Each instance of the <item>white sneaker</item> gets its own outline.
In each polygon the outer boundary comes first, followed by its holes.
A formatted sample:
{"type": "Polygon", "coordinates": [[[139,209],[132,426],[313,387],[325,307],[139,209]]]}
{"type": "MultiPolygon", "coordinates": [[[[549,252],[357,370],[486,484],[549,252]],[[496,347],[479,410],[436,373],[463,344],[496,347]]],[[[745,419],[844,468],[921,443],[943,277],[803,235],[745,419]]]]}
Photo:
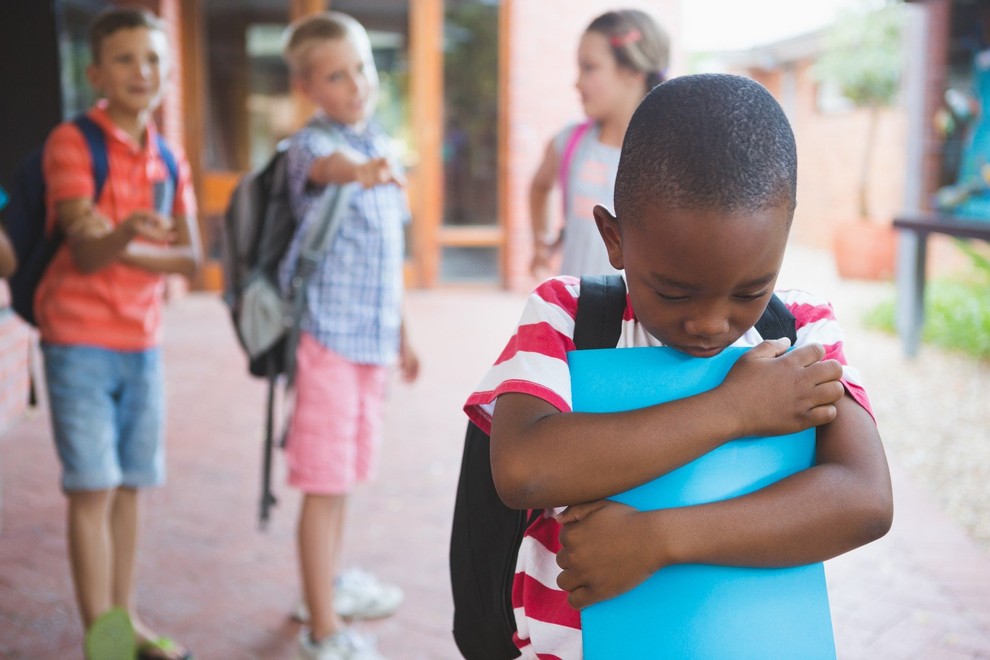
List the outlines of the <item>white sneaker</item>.
{"type": "Polygon", "coordinates": [[[299,634],[299,660],[386,660],[377,651],[373,639],[361,635],[349,629],[342,630],[317,642],[312,640],[309,629],[304,628],[299,634]]]}
{"type": "MultiPolygon", "coordinates": [[[[339,575],[334,579],[334,610],[340,617],[356,619],[372,619],[383,618],[394,614],[403,601],[405,595],[398,586],[383,582],[369,572],[352,567],[339,575]]],[[[304,602],[298,602],[292,617],[299,622],[305,623],[309,622],[309,612],[304,602]]]]}

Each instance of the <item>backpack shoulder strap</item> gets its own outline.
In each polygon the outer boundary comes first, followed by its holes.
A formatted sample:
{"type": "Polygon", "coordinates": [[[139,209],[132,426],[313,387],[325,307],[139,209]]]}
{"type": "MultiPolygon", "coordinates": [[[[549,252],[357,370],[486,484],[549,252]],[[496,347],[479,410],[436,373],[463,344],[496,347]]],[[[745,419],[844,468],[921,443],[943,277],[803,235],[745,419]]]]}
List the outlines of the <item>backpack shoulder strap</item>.
{"type": "Polygon", "coordinates": [[[156,142],[159,153],[168,171],[173,184],[173,189],[178,191],[178,178],[179,180],[178,164],[174,154],[169,147],[165,139],[160,133],[156,133],[156,142]]]}
{"type": "Polygon", "coordinates": [[[576,126],[571,132],[568,138],[561,156],[560,163],[558,170],[559,181],[565,214],[567,209],[567,196],[570,172],[571,165],[578,146],[581,140],[593,124],[593,120],[589,119],[584,122],[576,126]]]}
{"type": "Polygon", "coordinates": [[[796,343],[796,320],[784,303],[777,295],[773,294],[765,311],[755,326],[763,339],[789,338],[792,346],[796,343]]]}
{"type": "Polygon", "coordinates": [[[90,118],[84,114],[80,114],[73,121],[84,137],[90,152],[93,167],[94,187],[94,199],[98,198],[108,177],[109,170],[106,140],[103,129],[90,118]]]}
{"type": "Polygon", "coordinates": [[[574,340],[577,350],[615,347],[619,339],[626,302],[626,288],[622,275],[613,275],[582,276],[575,323],[574,340]]]}

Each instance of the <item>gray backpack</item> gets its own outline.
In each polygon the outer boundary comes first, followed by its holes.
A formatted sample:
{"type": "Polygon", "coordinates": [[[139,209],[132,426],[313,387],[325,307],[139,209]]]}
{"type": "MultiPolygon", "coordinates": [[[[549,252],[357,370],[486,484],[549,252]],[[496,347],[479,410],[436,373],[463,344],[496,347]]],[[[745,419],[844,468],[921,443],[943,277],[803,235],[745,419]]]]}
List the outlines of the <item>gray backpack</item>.
{"type": "Polygon", "coordinates": [[[353,185],[330,186],[319,202],[296,264],[290,291],[283,295],[278,283],[279,266],[302,222],[292,211],[289,199],[286,144],[282,143],[264,166],[243,176],[232,194],[224,220],[225,248],[223,260],[224,284],[223,297],[229,308],[238,339],[248,358],[251,375],[273,379],[283,375],[293,377],[295,348],[305,301],[306,286],[335,232],[353,191],[353,185]]]}
{"type": "MultiPolygon", "coordinates": [[[[306,287],[338,227],[344,211],[348,208],[355,184],[329,187],[318,203],[297,260],[289,291],[283,294],[278,283],[279,267],[303,221],[293,213],[290,202],[286,148],[284,141],[264,166],[243,176],[232,194],[224,219],[224,251],[222,264],[224,276],[223,298],[229,308],[238,340],[248,359],[250,374],[268,379],[268,389],[259,523],[263,529],[269,517],[269,508],[277,502],[271,490],[271,469],[275,435],[274,409],[278,384],[282,382],[291,387],[295,366],[295,354],[305,303],[306,287]]],[[[335,142],[342,142],[334,133],[335,142]]]]}

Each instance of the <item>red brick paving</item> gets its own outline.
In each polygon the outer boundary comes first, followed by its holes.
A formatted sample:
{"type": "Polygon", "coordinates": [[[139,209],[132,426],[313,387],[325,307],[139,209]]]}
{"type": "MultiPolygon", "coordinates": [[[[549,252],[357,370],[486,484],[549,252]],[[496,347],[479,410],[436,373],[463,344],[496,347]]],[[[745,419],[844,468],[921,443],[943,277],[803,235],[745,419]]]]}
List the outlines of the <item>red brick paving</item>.
{"type": "MultiPolygon", "coordinates": [[[[287,619],[298,593],[294,549],[294,527],[298,496],[283,486],[283,465],[275,465],[278,504],[266,533],[256,528],[264,386],[246,376],[223,306],[212,296],[191,294],[166,310],[166,358],[170,418],[167,486],[147,494],[137,597],[147,621],[192,648],[199,659],[293,658],[298,625],[287,619]]],[[[360,626],[379,637],[381,650],[391,659],[433,659],[458,658],[449,634],[451,611],[447,573],[447,542],[464,420],[459,405],[493,359],[519,316],[520,296],[481,290],[412,292],[407,306],[413,337],[423,359],[422,379],[412,388],[397,382],[392,389],[382,472],[378,481],[354,493],[345,543],[347,559],[404,586],[407,602],[394,618],[360,626]]],[[[990,560],[894,466],[897,514],[893,530],[885,539],[826,564],[837,644],[841,658],[990,658],[990,560]]],[[[64,501],[57,489],[58,471],[45,414],[35,413],[0,437],[2,499],[0,539],[0,657],[14,659],[80,658],[81,639],[64,548],[64,501]]]]}

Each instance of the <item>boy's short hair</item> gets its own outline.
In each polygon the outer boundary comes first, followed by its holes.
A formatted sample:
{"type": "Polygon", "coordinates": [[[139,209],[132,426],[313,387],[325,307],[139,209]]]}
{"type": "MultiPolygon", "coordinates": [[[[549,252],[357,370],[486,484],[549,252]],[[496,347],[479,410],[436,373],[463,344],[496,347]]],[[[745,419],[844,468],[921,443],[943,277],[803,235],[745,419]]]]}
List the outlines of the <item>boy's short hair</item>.
{"type": "Polygon", "coordinates": [[[356,38],[360,44],[370,46],[365,29],[357,20],[346,14],[339,12],[329,11],[309,15],[297,20],[288,27],[284,36],[283,57],[293,76],[304,77],[308,74],[309,56],[312,47],[322,42],[350,37],[356,38]]]}
{"type": "Polygon", "coordinates": [[[124,29],[145,28],[162,33],[166,32],[164,22],[158,17],[145,9],[134,7],[117,7],[100,12],[90,24],[88,32],[89,42],[92,60],[94,64],[99,63],[101,46],[105,39],[120,30],[124,29]]]}
{"type": "Polygon", "coordinates": [[[696,208],[729,212],[754,211],[787,204],[793,212],[796,201],[797,154],[793,132],[781,106],[762,85],[745,77],[723,74],[699,74],[674,78],[655,87],[643,100],[632,117],[623,142],[614,190],[615,211],[619,220],[635,217],[641,202],[662,203],[665,207],[681,209],[696,208]]]}

